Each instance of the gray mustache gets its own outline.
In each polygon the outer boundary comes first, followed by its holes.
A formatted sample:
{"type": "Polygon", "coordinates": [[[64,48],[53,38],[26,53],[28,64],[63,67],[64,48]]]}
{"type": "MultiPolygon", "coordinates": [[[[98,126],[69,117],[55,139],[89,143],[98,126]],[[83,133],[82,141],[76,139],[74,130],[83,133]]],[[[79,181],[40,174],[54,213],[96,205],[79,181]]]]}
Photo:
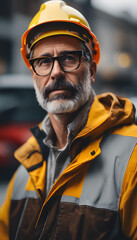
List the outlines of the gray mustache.
{"type": "Polygon", "coordinates": [[[44,97],[46,97],[53,91],[61,89],[71,91],[72,94],[75,94],[77,91],[77,87],[71,83],[66,81],[66,80],[62,78],[60,79],[59,79],[54,82],[45,88],[44,93],[44,97]]]}

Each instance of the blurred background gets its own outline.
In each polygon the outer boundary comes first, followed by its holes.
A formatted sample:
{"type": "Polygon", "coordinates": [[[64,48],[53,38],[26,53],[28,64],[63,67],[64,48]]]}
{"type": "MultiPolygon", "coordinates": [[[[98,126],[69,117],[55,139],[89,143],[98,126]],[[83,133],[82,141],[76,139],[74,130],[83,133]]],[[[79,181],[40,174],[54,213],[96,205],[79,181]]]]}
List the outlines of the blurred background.
{"type": "MultiPolygon", "coordinates": [[[[7,0],[1,2],[0,15],[0,204],[4,197],[7,184],[18,165],[13,155],[16,148],[26,141],[30,135],[29,129],[41,121],[44,116],[44,112],[38,105],[36,101],[29,70],[26,67],[21,57],[20,51],[22,34],[26,31],[31,19],[39,9],[41,3],[46,2],[41,0],[7,0]]],[[[66,0],[66,3],[80,10],[89,22],[92,30],[96,35],[100,43],[101,51],[101,59],[98,67],[96,79],[94,86],[95,91],[97,94],[109,91],[113,92],[118,95],[130,98],[133,103],[137,106],[137,0],[117,0],[113,1],[107,0],[66,0]]]]}

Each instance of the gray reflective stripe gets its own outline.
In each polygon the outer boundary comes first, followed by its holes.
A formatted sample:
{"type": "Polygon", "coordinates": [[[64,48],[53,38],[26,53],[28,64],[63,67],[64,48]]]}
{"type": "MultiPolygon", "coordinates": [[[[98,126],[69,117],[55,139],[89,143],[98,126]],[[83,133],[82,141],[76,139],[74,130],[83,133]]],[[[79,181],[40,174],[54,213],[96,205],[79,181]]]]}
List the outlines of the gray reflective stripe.
{"type": "Polygon", "coordinates": [[[19,230],[23,217],[25,211],[28,201],[28,199],[26,199],[25,202],[22,213],[19,223],[17,229],[15,237],[15,240],[17,240],[19,230]]]}
{"type": "Polygon", "coordinates": [[[61,198],[61,202],[66,202],[79,204],[79,198],[75,198],[77,197],[63,195],[61,198]]]}
{"type": "Polygon", "coordinates": [[[88,172],[84,181],[82,192],[80,199],[80,204],[88,205],[99,208],[103,208],[117,211],[118,209],[120,195],[121,191],[122,183],[125,171],[131,154],[135,146],[137,139],[133,137],[130,137],[118,135],[108,135],[102,140],[101,149],[102,151],[100,156],[96,159],[91,162],[88,172]]]}
{"type": "Polygon", "coordinates": [[[124,175],[129,159],[137,141],[137,138],[118,135],[108,135],[103,138],[101,145],[101,154],[96,159],[92,160],[86,176],[84,182],[82,191],[80,199],[74,197],[66,196],[62,196],[61,201],[64,202],[70,202],[77,203],[80,205],[85,205],[94,207],[99,208],[103,208],[117,211],[118,209],[119,201],[121,190],[124,175]]]}
{"type": "Polygon", "coordinates": [[[38,196],[36,192],[37,191],[26,191],[25,188],[29,178],[29,175],[26,169],[21,165],[18,170],[16,176],[14,184],[12,196],[12,200],[19,200],[27,198],[36,198],[34,199],[38,198],[38,196]]]}

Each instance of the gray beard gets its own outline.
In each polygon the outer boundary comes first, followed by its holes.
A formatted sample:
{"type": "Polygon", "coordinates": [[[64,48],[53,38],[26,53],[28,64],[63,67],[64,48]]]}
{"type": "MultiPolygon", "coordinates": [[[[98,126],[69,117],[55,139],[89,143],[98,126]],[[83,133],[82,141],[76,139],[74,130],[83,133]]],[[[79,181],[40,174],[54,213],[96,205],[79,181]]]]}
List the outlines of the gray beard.
{"type": "Polygon", "coordinates": [[[93,90],[91,84],[90,75],[90,71],[88,67],[85,75],[81,81],[79,79],[79,82],[77,86],[76,87],[73,83],[69,83],[73,88],[75,90],[73,95],[71,99],[67,98],[62,94],[56,95],[58,96],[51,100],[50,101],[47,94],[47,96],[45,95],[46,89],[46,88],[42,91],[41,92],[38,86],[37,81],[38,80],[34,79],[35,83],[35,91],[37,100],[41,107],[49,113],[54,114],[67,113],[74,112],[76,111],[86,103],[93,94],[93,90]],[[60,99],[62,100],[60,103],[60,99]]]}

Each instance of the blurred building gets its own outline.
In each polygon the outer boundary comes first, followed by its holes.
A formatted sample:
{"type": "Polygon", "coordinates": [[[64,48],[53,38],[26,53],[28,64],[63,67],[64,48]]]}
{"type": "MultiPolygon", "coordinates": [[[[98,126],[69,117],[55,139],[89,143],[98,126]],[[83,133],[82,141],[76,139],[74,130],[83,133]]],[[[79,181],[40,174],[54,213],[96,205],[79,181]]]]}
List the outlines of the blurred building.
{"type": "Polygon", "coordinates": [[[27,72],[26,68],[21,58],[20,52],[21,42],[21,37],[24,31],[26,30],[31,18],[38,8],[41,1],[37,0],[7,0],[1,2],[0,15],[0,74],[11,73],[18,73],[22,74],[27,72]]]}
{"type": "Polygon", "coordinates": [[[116,10],[113,6],[109,6],[113,4],[112,3],[105,5],[109,0],[102,1],[104,0],[92,0],[91,2],[94,10],[93,11],[92,19],[95,19],[93,28],[97,35],[100,43],[101,49],[101,59],[98,68],[98,78],[99,84],[97,88],[98,90],[103,92],[107,90],[111,90],[116,93],[128,96],[136,95],[137,89],[137,43],[137,1],[135,7],[134,5],[135,1],[133,0],[130,1],[130,8],[132,5],[132,9],[126,8],[121,6],[120,10],[118,9],[119,3],[114,2],[116,10]],[[135,16],[131,13],[136,12],[135,16]],[[99,2],[99,5],[96,3],[99,2]]]}
{"type": "MultiPolygon", "coordinates": [[[[24,63],[21,57],[20,51],[21,43],[21,37],[25,30],[26,31],[31,19],[39,9],[39,8],[41,4],[42,3],[46,1],[38,0],[7,0],[1,2],[0,15],[0,75],[3,74],[12,73],[23,74],[30,73],[24,64],[24,63]]],[[[72,1],[72,6],[76,7],[75,1],[72,1]]]]}

